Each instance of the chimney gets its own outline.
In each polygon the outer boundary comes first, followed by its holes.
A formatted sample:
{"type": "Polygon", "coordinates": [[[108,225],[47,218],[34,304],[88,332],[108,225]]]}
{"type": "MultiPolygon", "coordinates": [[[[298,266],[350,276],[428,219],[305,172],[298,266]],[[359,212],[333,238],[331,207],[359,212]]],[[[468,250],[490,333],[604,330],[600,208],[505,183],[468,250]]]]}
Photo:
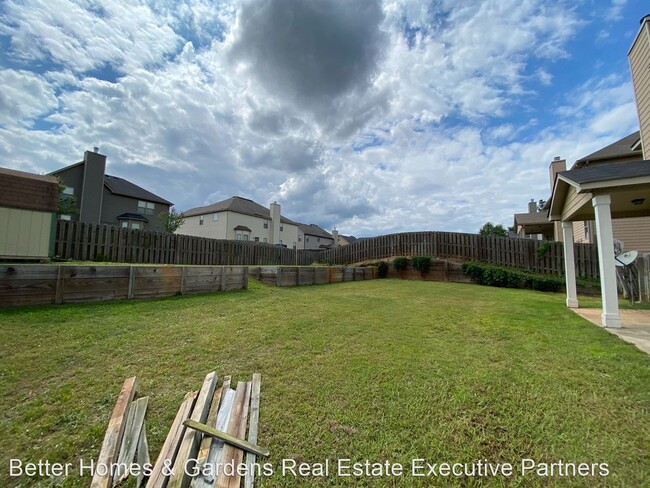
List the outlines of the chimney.
{"type": "Polygon", "coordinates": [[[528,203],[528,213],[537,213],[537,204],[534,199],[530,199],[532,200],[528,203]]]}
{"type": "Polygon", "coordinates": [[[83,183],[79,205],[80,213],[79,220],[83,222],[87,222],[99,224],[101,220],[105,168],[106,164],[106,156],[96,152],[85,151],[84,155],[83,176],[83,183]]]}
{"type": "Polygon", "coordinates": [[[566,171],[566,160],[562,159],[557,155],[550,164],[549,168],[550,188],[552,193],[555,180],[555,175],[559,172],[566,171]]]}
{"type": "Polygon", "coordinates": [[[332,233],[333,243],[333,247],[338,247],[339,243],[338,242],[338,233],[337,229],[333,229],[331,235],[332,233]]]}
{"type": "Polygon", "coordinates": [[[281,217],[280,214],[280,205],[274,201],[270,206],[271,228],[270,242],[273,244],[279,244],[281,239],[280,232],[281,217]]]}
{"type": "Polygon", "coordinates": [[[637,113],[640,124],[640,135],[643,158],[645,160],[650,158],[650,118],[647,116],[650,111],[650,79],[648,76],[648,59],[650,56],[650,15],[645,15],[640,22],[641,26],[633,43],[628,53],[628,57],[635,95],[637,113]]]}

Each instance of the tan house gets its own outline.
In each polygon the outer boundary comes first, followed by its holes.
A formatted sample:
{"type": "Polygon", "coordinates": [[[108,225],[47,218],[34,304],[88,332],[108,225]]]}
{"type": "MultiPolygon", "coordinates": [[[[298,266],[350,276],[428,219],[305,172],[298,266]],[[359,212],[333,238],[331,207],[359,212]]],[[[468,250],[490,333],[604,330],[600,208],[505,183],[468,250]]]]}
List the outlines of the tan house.
{"type": "Polygon", "coordinates": [[[285,246],[289,248],[299,248],[299,224],[285,217],[280,214],[280,205],[274,202],[267,208],[249,199],[237,196],[206,206],[194,208],[183,212],[184,224],[175,232],[180,234],[219,239],[254,241],[285,246]]]}
{"type": "Polygon", "coordinates": [[[335,243],[335,237],[338,242],[338,235],[336,230],[331,234],[326,231],[316,224],[298,224],[298,235],[299,249],[307,249],[318,250],[327,249],[333,247],[335,243]]]}

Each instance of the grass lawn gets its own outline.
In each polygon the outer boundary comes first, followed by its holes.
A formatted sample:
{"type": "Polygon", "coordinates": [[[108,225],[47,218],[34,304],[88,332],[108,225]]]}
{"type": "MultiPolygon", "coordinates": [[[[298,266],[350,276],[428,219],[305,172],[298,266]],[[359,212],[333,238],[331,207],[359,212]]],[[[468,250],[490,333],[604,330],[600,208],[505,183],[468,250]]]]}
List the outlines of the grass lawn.
{"type": "Polygon", "coordinates": [[[249,379],[253,372],[263,373],[259,444],[270,449],[277,474],[259,480],[259,486],[504,486],[648,486],[650,467],[650,357],[609,333],[588,323],[565,308],[563,295],[436,282],[381,280],[279,289],[251,282],[249,291],[154,300],[0,310],[0,486],[89,486],[89,478],[46,479],[8,478],[9,458],[78,463],[78,458],[96,458],[120,386],[127,376],[138,375],[141,395],[150,395],[147,426],[151,451],[154,460],[185,392],[199,388],[206,373],[232,374],[234,380],[249,379]],[[305,478],[282,477],[278,471],[284,457],[312,463],[340,459],[403,462],[407,471],[413,458],[423,458],[432,463],[489,461],[515,464],[515,479],[393,478],[305,478]],[[544,462],[608,463],[608,478],[540,478],[530,475],[523,479],[517,475],[522,457],[544,462]]]}

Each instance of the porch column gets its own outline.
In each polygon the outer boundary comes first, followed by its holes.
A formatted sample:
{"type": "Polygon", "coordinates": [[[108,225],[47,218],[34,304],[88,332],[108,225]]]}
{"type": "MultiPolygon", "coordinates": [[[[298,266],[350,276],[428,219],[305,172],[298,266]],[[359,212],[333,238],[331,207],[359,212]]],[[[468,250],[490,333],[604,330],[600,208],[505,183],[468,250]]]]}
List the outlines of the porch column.
{"type": "Polygon", "coordinates": [[[576,277],[574,251],[574,243],[573,222],[562,222],[562,227],[564,254],[565,279],[566,287],[566,304],[568,308],[578,308],[578,303],[576,285],[576,277]]]}
{"type": "Polygon", "coordinates": [[[611,216],[611,198],[609,194],[594,196],[592,202],[595,212],[600,277],[601,285],[602,307],[602,323],[603,327],[617,328],[621,327],[618,303],[617,285],[615,267],[615,259],[613,243],[613,234],[611,216]]]}

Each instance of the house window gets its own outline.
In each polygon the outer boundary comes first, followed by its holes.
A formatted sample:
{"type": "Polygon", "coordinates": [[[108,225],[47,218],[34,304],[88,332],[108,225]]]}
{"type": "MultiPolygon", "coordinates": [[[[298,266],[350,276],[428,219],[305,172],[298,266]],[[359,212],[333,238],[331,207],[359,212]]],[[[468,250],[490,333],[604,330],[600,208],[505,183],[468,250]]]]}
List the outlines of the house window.
{"type": "Polygon", "coordinates": [[[140,230],[142,227],[140,222],[131,222],[131,229],[133,229],[140,230]]]}
{"type": "Polygon", "coordinates": [[[263,227],[264,229],[268,229],[268,220],[264,219],[263,222],[263,227]]]}
{"type": "Polygon", "coordinates": [[[298,238],[298,242],[301,242],[302,241],[302,237],[300,235],[298,238]]]}
{"type": "Polygon", "coordinates": [[[280,231],[283,231],[283,225],[281,222],[280,227],[280,231]]]}
{"type": "Polygon", "coordinates": [[[589,222],[585,221],[584,224],[584,236],[586,241],[590,241],[590,229],[589,222]]]}
{"type": "Polygon", "coordinates": [[[263,242],[266,243],[267,243],[267,238],[263,238],[263,242]]]}
{"type": "Polygon", "coordinates": [[[249,234],[245,233],[238,232],[237,234],[236,232],[236,240],[241,240],[248,241],[249,239],[249,234]]]}
{"type": "Polygon", "coordinates": [[[122,228],[140,230],[144,228],[142,222],[130,220],[120,220],[121,229],[122,228]]]}
{"type": "Polygon", "coordinates": [[[259,237],[254,237],[254,241],[257,242],[259,242],[259,237]]]}
{"type": "Polygon", "coordinates": [[[70,196],[74,196],[74,189],[73,187],[65,186],[62,192],[63,195],[70,196]]]}
{"type": "Polygon", "coordinates": [[[67,221],[71,221],[71,215],[60,215],[59,218],[61,220],[67,221]]]}
{"type": "Polygon", "coordinates": [[[219,220],[219,216],[218,213],[213,213],[212,217],[212,221],[215,222],[219,220]]]}
{"type": "Polygon", "coordinates": [[[305,241],[308,242],[309,242],[309,237],[307,236],[305,236],[305,241]]]}
{"type": "Polygon", "coordinates": [[[293,249],[296,249],[296,242],[293,242],[293,249]]]}
{"type": "Polygon", "coordinates": [[[144,215],[153,215],[154,213],[155,208],[155,204],[151,202],[142,201],[138,201],[138,212],[144,215]]]}
{"type": "Polygon", "coordinates": [[[200,216],[199,221],[199,225],[202,225],[200,226],[204,225],[204,216],[200,216]]]}

